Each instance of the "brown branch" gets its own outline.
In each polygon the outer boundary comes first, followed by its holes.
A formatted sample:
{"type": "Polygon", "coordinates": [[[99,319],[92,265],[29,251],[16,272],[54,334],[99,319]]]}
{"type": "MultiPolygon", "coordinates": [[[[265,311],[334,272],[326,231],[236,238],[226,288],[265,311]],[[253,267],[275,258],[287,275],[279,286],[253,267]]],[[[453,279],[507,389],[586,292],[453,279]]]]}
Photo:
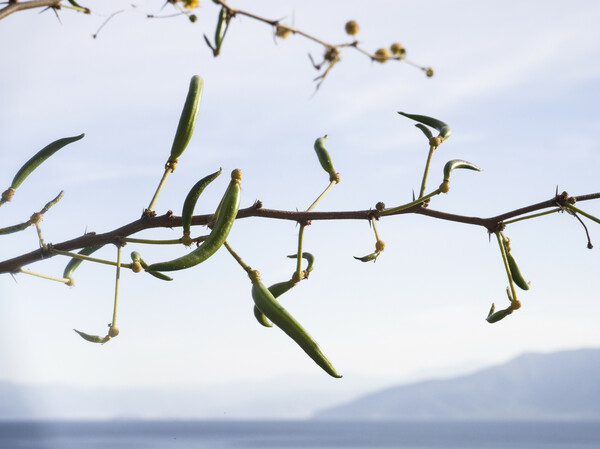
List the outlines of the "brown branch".
{"type": "MultiPolygon", "coordinates": [[[[353,48],[370,58],[373,62],[378,60],[376,55],[358,46],[358,42],[356,41],[349,43],[335,45],[327,42],[302,30],[287,24],[282,24],[280,20],[273,20],[262,17],[247,11],[237,9],[231,6],[224,0],[212,0],[217,4],[221,5],[228,10],[232,17],[236,15],[242,15],[268,24],[275,27],[281,24],[282,25],[293,34],[297,34],[321,45],[326,49],[337,48],[353,48]]],[[[388,60],[393,60],[402,61],[425,72],[427,72],[429,68],[421,66],[413,62],[406,60],[404,56],[390,56],[388,60]]]]}
{"type": "MultiPolygon", "coordinates": [[[[167,214],[155,217],[145,216],[121,227],[102,234],[88,233],[76,238],[63,242],[49,245],[53,248],[65,251],[71,251],[86,247],[115,243],[120,243],[122,238],[129,236],[146,229],[157,228],[173,228],[182,226],[182,217],[174,216],[170,210],[167,214]]],[[[257,201],[253,206],[238,211],[237,219],[256,217],[295,221],[302,224],[307,221],[330,220],[370,220],[373,216],[378,217],[377,211],[372,209],[355,211],[308,212],[265,209],[261,207],[261,203],[257,201]]],[[[431,209],[420,204],[394,213],[387,216],[415,213],[439,219],[456,222],[481,226],[492,232],[505,220],[532,212],[557,206],[557,197],[492,217],[486,218],[458,215],[431,209]]],[[[0,262],[0,273],[15,273],[23,266],[54,256],[46,249],[40,249],[0,262]]],[[[195,215],[192,221],[192,225],[206,225],[213,219],[213,214],[195,215]]],[[[600,199],[600,192],[574,197],[577,202],[600,199]]]]}
{"type": "Polygon", "coordinates": [[[32,0],[27,2],[9,1],[7,6],[1,9],[0,10],[0,20],[4,18],[13,13],[24,10],[43,7],[57,8],[60,7],[60,0],[32,0]]]}

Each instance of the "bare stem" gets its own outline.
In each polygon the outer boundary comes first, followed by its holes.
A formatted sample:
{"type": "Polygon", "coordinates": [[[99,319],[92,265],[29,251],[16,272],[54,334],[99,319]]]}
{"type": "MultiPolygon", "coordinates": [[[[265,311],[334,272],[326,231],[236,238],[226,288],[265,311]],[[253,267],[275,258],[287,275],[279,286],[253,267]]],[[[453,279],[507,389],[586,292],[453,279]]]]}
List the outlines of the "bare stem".
{"type": "Polygon", "coordinates": [[[425,196],[406,204],[392,208],[388,209],[384,209],[384,210],[380,212],[380,216],[390,215],[410,208],[423,203],[432,197],[441,193],[441,189],[436,189],[436,190],[425,196]]]}
{"type": "Polygon", "coordinates": [[[116,269],[115,292],[114,299],[113,314],[111,327],[116,327],[117,310],[118,302],[118,296],[120,276],[121,260],[121,246],[117,246],[117,260],[116,269]]]}
{"type": "Polygon", "coordinates": [[[63,283],[68,284],[72,281],[71,280],[66,278],[61,278],[36,272],[28,269],[22,268],[21,267],[18,271],[25,274],[31,275],[45,279],[56,281],[63,283]]]}
{"type": "Polygon", "coordinates": [[[419,199],[422,198],[425,193],[426,185],[428,174],[429,169],[433,154],[436,147],[430,145],[430,147],[428,155],[424,172],[421,185],[419,196],[419,199]]]}
{"type": "Polygon", "coordinates": [[[515,219],[509,220],[503,222],[505,225],[514,223],[520,221],[538,217],[558,212],[562,210],[561,208],[557,208],[549,211],[541,212],[542,213],[533,214],[521,217],[515,219]]]}
{"type": "Polygon", "coordinates": [[[114,266],[120,266],[124,268],[131,268],[133,264],[127,263],[113,262],[113,261],[102,259],[92,257],[76,253],[73,253],[66,251],[59,250],[53,247],[49,247],[48,250],[50,253],[67,256],[69,257],[87,261],[99,263],[114,266]]]}
{"type": "Polygon", "coordinates": [[[165,170],[160,182],[148,207],[148,211],[153,211],[156,203],[168,176],[173,171],[171,167],[167,165],[165,168],[165,170]]]}
{"type": "Polygon", "coordinates": [[[252,270],[252,268],[246,264],[243,260],[232,248],[228,243],[229,242],[225,241],[224,245],[229,252],[243,269],[244,269],[249,275],[252,270]]]}

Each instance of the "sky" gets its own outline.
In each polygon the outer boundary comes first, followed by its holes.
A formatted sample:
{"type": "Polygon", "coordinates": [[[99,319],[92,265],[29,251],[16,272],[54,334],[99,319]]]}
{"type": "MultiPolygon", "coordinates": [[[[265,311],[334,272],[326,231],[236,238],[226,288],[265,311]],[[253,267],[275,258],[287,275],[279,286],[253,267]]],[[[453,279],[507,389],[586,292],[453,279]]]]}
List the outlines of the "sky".
{"type": "MultiPolygon", "coordinates": [[[[155,207],[158,213],[180,213],[185,194],[196,181],[222,166],[224,174],[207,189],[198,202],[196,213],[213,213],[235,167],[243,170],[241,208],[261,200],[266,208],[293,210],[307,208],[329,182],[313,151],[313,140],[323,135],[341,179],[315,210],[363,210],[383,200],[388,207],[408,202],[419,187],[428,148],[425,138],[399,111],[434,116],[449,124],[454,134],[435,152],[428,187],[437,188],[445,161],[464,158],[485,169],[481,172],[455,172],[449,194],[433,199],[431,208],[459,214],[487,217],[551,198],[557,187],[574,195],[598,192],[600,101],[600,4],[595,2],[403,1],[262,1],[230,4],[272,19],[281,19],[332,43],[345,42],[344,23],[352,18],[360,23],[359,43],[370,51],[401,41],[411,61],[436,69],[433,79],[405,63],[379,64],[352,50],[345,51],[316,94],[308,53],[319,59],[323,48],[297,36],[275,41],[271,27],[242,16],[233,19],[218,59],[204,43],[202,34],[213,35],[219,8],[206,0],[196,12],[199,21],[192,24],[184,16],[147,20],[145,13],[170,14],[161,2],[89,2],[94,14],[87,16],[64,9],[58,21],[52,12],[26,11],[0,21],[3,63],[0,75],[0,181],[8,185],[23,162],[52,140],[85,132],[86,136],[49,159],[18,190],[13,202],[1,208],[0,227],[23,221],[63,189],[66,196],[44,217],[42,228],[46,242],[61,242],[88,231],[105,232],[137,219],[148,204],[163,172],[191,75],[202,75],[205,85],[195,134],[155,207]],[[92,38],[109,14],[124,9],[102,28],[96,39],[92,38]]],[[[300,374],[323,386],[365,378],[375,386],[445,376],[504,361],[524,352],[600,346],[599,226],[586,221],[596,249],[587,250],[584,229],[572,216],[556,214],[507,226],[514,254],[532,289],[518,295],[524,307],[502,322],[490,326],[484,319],[492,302],[504,308],[507,281],[497,245],[482,228],[418,216],[397,216],[379,220],[378,229],[387,246],[376,263],[364,264],[353,259],[373,251],[374,235],[366,222],[315,222],[306,230],[304,246],[317,260],[310,278],[282,297],[282,304],[303,324],[344,378],[329,378],[280,329],[264,329],[254,321],[249,279],[224,249],[196,268],[175,273],[170,283],[123,271],[119,293],[118,337],[102,346],[84,342],[71,329],[102,335],[113,314],[114,268],[84,264],[76,272],[74,288],[21,274],[0,276],[0,380],[39,384],[57,383],[82,386],[204,387],[230,382],[293,378],[300,374]]],[[[236,221],[228,241],[268,284],[288,279],[295,267],[285,256],[296,251],[298,229],[292,222],[250,218],[236,221]]],[[[2,239],[2,260],[39,247],[34,228],[2,239]]],[[[137,249],[147,261],[169,260],[188,251],[181,247],[158,248],[128,244],[124,256],[137,249]]],[[[68,260],[58,257],[28,267],[49,274],[60,274],[68,260]]],[[[179,228],[141,232],[140,238],[179,238],[179,228]]],[[[600,217],[600,201],[581,203],[583,209],[600,217]]],[[[96,254],[114,260],[117,250],[106,247],[96,254]]]]}

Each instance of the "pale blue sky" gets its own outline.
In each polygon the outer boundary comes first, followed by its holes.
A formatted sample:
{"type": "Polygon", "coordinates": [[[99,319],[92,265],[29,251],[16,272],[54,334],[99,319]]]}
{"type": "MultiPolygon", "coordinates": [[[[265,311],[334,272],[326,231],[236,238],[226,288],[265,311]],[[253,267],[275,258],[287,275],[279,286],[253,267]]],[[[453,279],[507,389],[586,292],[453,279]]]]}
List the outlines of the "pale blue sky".
{"type": "MultiPolygon", "coordinates": [[[[308,51],[318,58],[322,49],[298,37],[274,43],[270,28],[244,17],[233,20],[220,57],[214,60],[201,35],[212,36],[218,8],[206,0],[194,25],[182,18],[146,20],[142,11],[158,11],[162,2],[146,2],[110,21],[95,40],[90,38],[105,18],[61,11],[61,25],[51,13],[24,12],[0,21],[0,41],[4,42],[0,89],[0,180],[6,184],[29,156],[54,139],[86,132],[86,137],[49,160],[20,187],[13,203],[2,207],[1,226],[21,221],[64,188],[66,197],[43,220],[46,241],[59,242],[88,231],[104,232],[138,218],[159,182],[191,75],[200,74],[206,84],[195,135],[159,201],[156,210],[180,212],[186,192],[197,180],[219,168],[244,170],[242,208],[260,198],[268,208],[305,209],[328,183],[311,148],[315,138],[328,133],[328,148],[343,181],[318,205],[320,210],[366,209],[383,200],[389,206],[409,201],[412,189],[418,190],[428,146],[420,132],[396,110],[430,115],[448,122],[454,135],[436,152],[429,181],[433,189],[441,180],[441,168],[448,159],[468,159],[485,169],[482,173],[455,173],[450,194],[433,200],[431,208],[485,217],[550,198],[556,186],[573,194],[599,192],[600,58],[600,6],[597,2],[293,1],[231,2],[271,18],[286,18],[300,28],[334,42],[344,41],[343,24],[356,18],[362,27],[358,38],[370,51],[398,40],[406,46],[410,60],[436,68],[433,79],[403,63],[375,64],[360,54],[346,51],[315,97],[308,51]]],[[[0,278],[0,379],[34,383],[56,382],[89,385],[208,385],[229,381],[260,379],[303,373],[330,385],[356,377],[376,379],[382,384],[432,375],[440,376],[500,361],[525,351],[599,346],[600,227],[587,223],[597,249],[587,251],[584,231],[572,217],[557,215],[508,227],[514,253],[533,288],[519,295],[524,308],[494,327],[483,321],[492,301],[506,305],[506,280],[497,246],[482,229],[414,215],[381,219],[379,229],[387,248],[376,264],[362,264],[351,257],[371,252],[375,241],[366,222],[314,223],[306,232],[305,248],[317,256],[313,275],[281,300],[316,339],[344,379],[330,380],[281,330],[261,328],[253,319],[249,280],[224,250],[194,270],[176,273],[171,284],[142,275],[123,273],[118,323],[122,335],[103,347],[85,343],[71,329],[101,334],[111,318],[114,276],[112,268],[81,265],[73,288],[21,275],[0,278]]],[[[236,223],[229,241],[269,284],[287,279],[295,265],[284,257],[295,251],[297,230],[293,223],[246,218],[236,223]]],[[[37,247],[35,230],[3,239],[2,259],[37,247]]],[[[227,182],[224,175],[199,199],[198,212],[213,212],[227,182]]],[[[151,262],[185,253],[181,248],[157,249],[128,245],[125,254],[137,249],[151,262]]],[[[31,268],[58,274],[67,262],[59,257],[31,268]]],[[[179,229],[144,233],[166,239],[179,237],[179,229]]],[[[105,14],[128,6],[128,2],[103,2],[105,14]]],[[[600,202],[581,204],[581,208],[600,216],[600,202]]],[[[113,247],[98,254],[114,258],[113,247]]]]}

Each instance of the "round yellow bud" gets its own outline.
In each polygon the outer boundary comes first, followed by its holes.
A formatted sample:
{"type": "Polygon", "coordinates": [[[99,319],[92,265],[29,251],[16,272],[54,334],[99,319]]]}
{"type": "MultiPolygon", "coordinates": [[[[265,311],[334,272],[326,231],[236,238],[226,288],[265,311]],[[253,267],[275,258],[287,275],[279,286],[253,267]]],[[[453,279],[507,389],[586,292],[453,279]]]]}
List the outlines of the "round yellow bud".
{"type": "Polygon", "coordinates": [[[195,23],[197,20],[197,16],[194,14],[190,15],[189,18],[190,22],[195,23]]]}
{"type": "Polygon", "coordinates": [[[135,260],[132,264],[131,268],[134,273],[138,273],[142,271],[142,266],[140,261],[139,260],[135,260]]]}
{"type": "Polygon", "coordinates": [[[186,246],[190,246],[193,242],[194,241],[190,236],[189,232],[185,232],[182,237],[181,240],[182,243],[186,246]]]}
{"type": "Polygon", "coordinates": [[[353,20],[349,20],[345,25],[345,30],[347,34],[353,36],[357,34],[359,32],[360,28],[357,22],[353,20]]]}
{"type": "Polygon", "coordinates": [[[386,48],[379,48],[375,53],[374,58],[377,62],[382,63],[383,63],[390,59],[390,53],[388,49],[386,48]]]}
{"type": "Polygon", "coordinates": [[[379,252],[383,251],[385,247],[385,243],[381,240],[377,240],[376,243],[376,251],[379,252]]]}
{"type": "Polygon", "coordinates": [[[43,215],[41,213],[37,212],[33,214],[32,214],[29,221],[30,221],[31,224],[38,224],[41,222],[42,218],[43,215]]]}
{"type": "Polygon", "coordinates": [[[281,24],[277,23],[275,31],[275,35],[280,38],[285,39],[291,35],[292,33],[291,29],[285,24],[281,24]]]}
{"type": "Polygon", "coordinates": [[[426,76],[428,77],[432,77],[434,74],[434,70],[430,67],[426,69],[426,76]]]}
{"type": "Polygon", "coordinates": [[[440,184],[439,188],[442,193],[448,193],[450,188],[449,185],[449,180],[445,180],[440,184]]]}
{"type": "Polygon", "coordinates": [[[240,169],[234,169],[231,174],[231,179],[239,182],[242,178],[242,170],[240,169]]]}
{"type": "Polygon", "coordinates": [[[400,43],[397,42],[392,44],[390,48],[391,52],[393,55],[402,57],[406,54],[406,50],[404,48],[400,43]]]}
{"type": "Polygon", "coordinates": [[[109,329],[108,335],[112,338],[117,336],[118,335],[119,335],[119,329],[111,325],[109,329]]]}

